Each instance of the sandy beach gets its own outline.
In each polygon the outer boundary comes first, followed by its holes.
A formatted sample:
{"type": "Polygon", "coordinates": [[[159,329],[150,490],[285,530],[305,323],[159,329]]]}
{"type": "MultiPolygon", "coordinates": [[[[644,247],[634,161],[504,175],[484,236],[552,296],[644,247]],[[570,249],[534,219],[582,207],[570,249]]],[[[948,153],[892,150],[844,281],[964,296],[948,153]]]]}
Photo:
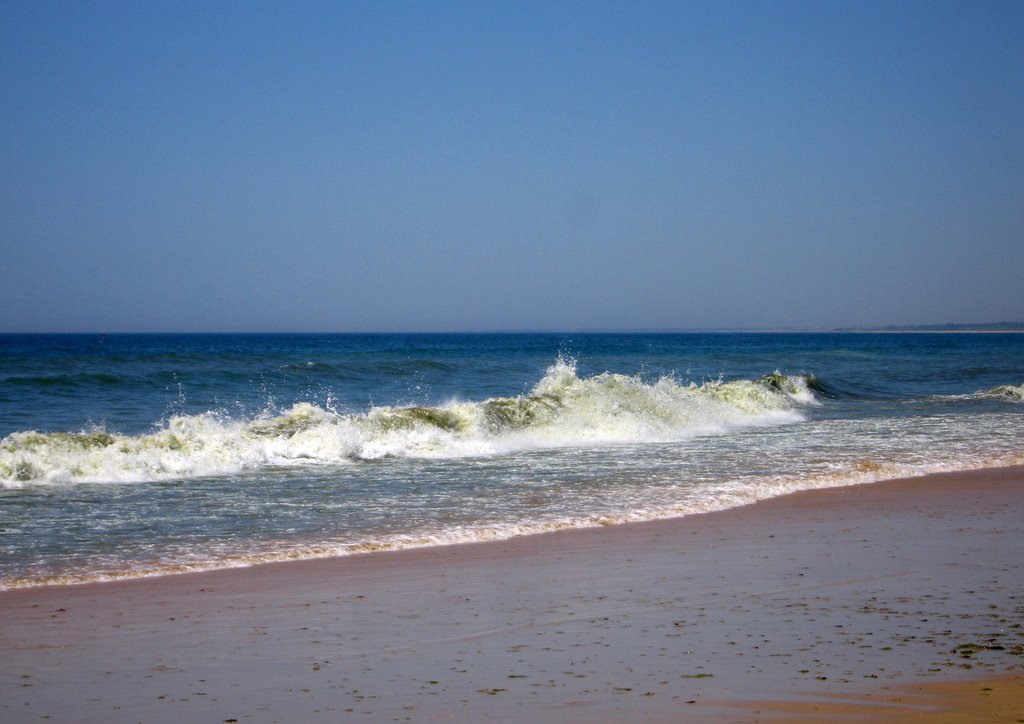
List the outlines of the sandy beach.
{"type": "Polygon", "coordinates": [[[0,717],[5,721],[331,721],[337,720],[658,721],[748,721],[797,719],[898,720],[1024,719],[1024,467],[949,474],[794,494],[735,509],[666,521],[551,533],[499,542],[402,551],[108,583],[0,592],[0,717]]]}

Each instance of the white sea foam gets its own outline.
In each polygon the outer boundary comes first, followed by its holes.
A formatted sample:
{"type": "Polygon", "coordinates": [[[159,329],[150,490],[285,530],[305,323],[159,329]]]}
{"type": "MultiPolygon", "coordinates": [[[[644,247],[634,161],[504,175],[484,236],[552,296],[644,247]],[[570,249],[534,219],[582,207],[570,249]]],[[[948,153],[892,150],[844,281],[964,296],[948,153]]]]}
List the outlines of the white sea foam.
{"type": "Polygon", "coordinates": [[[939,473],[1024,464],[1024,454],[1008,453],[991,457],[977,457],[926,464],[876,463],[868,460],[837,466],[832,471],[813,474],[783,475],[720,482],[668,492],[675,496],[674,502],[635,507],[627,511],[562,516],[540,520],[523,520],[456,526],[440,530],[391,534],[373,538],[328,542],[312,545],[291,545],[271,542],[272,550],[220,554],[212,557],[192,556],[175,560],[71,573],[0,579],[0,590],[49,585],[66,585],[246,567],[270,563],[344,556],[384,551],[505,540],[517,537],[559,531],[676,518],[728,509],[799,491],[829,488],[939,473]]]}
{"type": "Polygon", "coordinates": [[[78,433],[14,433],[0,441],[0,485],[7,487],[51,483],[152,481],[229,474],[278,466],[339,465],[386,457],[449,458],[498,454],[531,449],[679,440],[699,435],[718,434],[743,427],[791,423],[802,419],[800,407],[815,403],[810,378],[775,373],[756,380],[681,384],[668,376],[651,383],[635,376],[607,373],[580,378],[572,361],[558,360],[528,395],[512,398],[493,398],[480,402],[455,402],[435,407],[374,407],[364,414],[340,414],[309,403],[298,403],[281,414],[249,420],[228,420],[213,414],[172,417],[161,429],[149,434],[131,436],[98,431],[78,433]]]}
{"type": "Polygon", "coordinates": [[[1024,401],[1024,385],[1003,385],[983,393],[987,396],[991,396],[1018,401],[1024,401]]]}

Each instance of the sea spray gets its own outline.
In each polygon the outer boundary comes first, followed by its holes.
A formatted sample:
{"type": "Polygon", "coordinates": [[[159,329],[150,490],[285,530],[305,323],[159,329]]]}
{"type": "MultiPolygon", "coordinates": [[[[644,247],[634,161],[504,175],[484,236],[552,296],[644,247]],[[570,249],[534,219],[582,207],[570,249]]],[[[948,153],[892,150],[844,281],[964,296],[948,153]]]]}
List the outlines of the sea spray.
{"type": "Polygon", "coordinates": [[[304,401],[280,413],[248,420],[231,420],[212,413],[172,416],[161,430],[141,435],[120,435],[100,430],[84,433],[13,433],[0,441],[0,484],[8,488],[37,483],[138,482],[232,474],[274,466],[341,465],[389,457],[453,458],[498,454],[532,449],[671,441],[701,435],[718,434],[747,426],[791,423],[802,419],[799,407],[815,403],[808,376],[788,376],[777,372],[757,379],[684,384],[666,375],[651,383],[635,376],[609,372],[580,378],[573,361],[560,358],[527,396],[490,398],[480,402],[453,402],[438,406],[376,406],[361,414],[341,414],[304,401]]]}

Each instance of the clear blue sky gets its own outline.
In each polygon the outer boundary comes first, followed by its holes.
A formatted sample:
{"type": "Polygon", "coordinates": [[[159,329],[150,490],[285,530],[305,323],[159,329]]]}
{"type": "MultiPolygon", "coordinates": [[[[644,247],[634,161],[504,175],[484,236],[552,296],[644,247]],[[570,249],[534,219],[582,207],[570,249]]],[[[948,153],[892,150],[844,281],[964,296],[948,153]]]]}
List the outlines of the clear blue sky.
{"type": "Polygon", "coordinates": [[[1024,2],[322,2],[58,2],[3,0],[0,11],[0,331],[425,331],[519,329],[776,327],[1024,320],[1024,2]]]}

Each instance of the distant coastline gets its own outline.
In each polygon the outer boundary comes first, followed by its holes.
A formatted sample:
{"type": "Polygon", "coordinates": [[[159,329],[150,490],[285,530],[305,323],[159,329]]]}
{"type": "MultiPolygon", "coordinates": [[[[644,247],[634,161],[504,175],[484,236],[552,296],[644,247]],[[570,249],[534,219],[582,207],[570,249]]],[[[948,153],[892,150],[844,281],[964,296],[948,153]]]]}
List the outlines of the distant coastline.
{"type": "Polygon", "coordinates": [[[873,333],[1024,333],[1024,322],[997,322],[991,323],[912,325],[818,327],[732,327],[710,328],[642,328],[632,329],[610,328],[492,330],[479,333],[490,334],[781,334],[873,333]]]}
{"type": "Polygon", "coordinates": [[[1024,322],[999,322],[995,323],[973,324],[908,325],[892,325],[877,327],[844,327],[836,328],[826,331],[845,332],[870,332],[881,333],[885,332],[904,333],[922,332],[931,333],[1012,332],[1024,332],[1024,322]]]}

